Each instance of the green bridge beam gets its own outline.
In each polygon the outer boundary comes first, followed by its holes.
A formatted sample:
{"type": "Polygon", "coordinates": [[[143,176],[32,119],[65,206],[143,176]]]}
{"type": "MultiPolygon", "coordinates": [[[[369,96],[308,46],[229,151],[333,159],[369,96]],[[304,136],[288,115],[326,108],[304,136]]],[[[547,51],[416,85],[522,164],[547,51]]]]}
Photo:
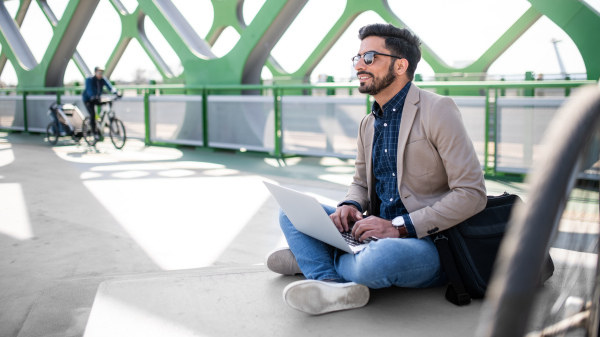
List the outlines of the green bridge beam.
{"type": "MultiPolygon", "coordinates": [[[[129,13],[119,0],[109,0],[120,17],[122,29],[120,38],[106,64],[106,75],[111,75],[131,40],[136,39],[157,68],[166,83],[186,83],[190,85],[260,83],[260,76],[263,66],[267,66],[275,78],[281,78],[281,82],[298,83],[307,82],[315,68],[356,18],[365,11],[373,11],[387,22],[410,29],[390,8],[387,0],[347,0],[344,11],[299,68],[293,73],[286,72],[270,55],[272,49],[309,0],[267,0],[248,26],[243,19],[243,0],[211,0],[214,13],[213,23],[206,37],[200,37],[170,0],[138,0],[138,6],[133,13],[129,13]],[[165,38],[180,60],[184,70],[183,74],[175,75],[146,36],[144,24],[147,15],[165,38]],[[210,49],[226,27],[233,27],[240,35],[240,39],[229,53],[222,57],[216,57],[210,49]]],[[[38,64],[21,35],[19,29],[32,0],[20,0],[18,11],[14,19],[10,17],[2,0],[0,0],[0,42],[2,49],[0,56],[0,73],[5,67],[6,61],[10,60],[18,77],[19,87],[62,86],[65,69],[70,59],[74,60],[82,75],[87,76],[90,72],[82,58],[76,51],[76,47],[97,5],[100,0],[70,0],[60,20],[55,19],[46,0],[36,0],[53,28],[53,35],[42,59],[38,64]]],[[[450,67],[426,44],[422,44],[422,56],[436,74],[457,72],[470,73],[486,73],[490,66],[544,14],[567,33],[574,42],[582,55],[589,79],[597,80],[600,76],[600,64],[596,61],[600,48],[592,31],[600,31],[600,15],[581,0],[563,0],[559,1],[529,0],[532,6],[526,11],[473,63],[463,68],[450,67]]]]}
{"type": "Polygon", "coordinates": [[[596,34],[600,31],[600,17],[597,11],[589,7],[584,1],[574,0],[548,1],[540,0],[528,0],[540,13],[546,16],[567,33],[573,41],[579,50],[583,59],[586,69],[588,79],[597,81],[600,77],[600,62],[597,61],[600,54],[600,45],[596,34]]]}

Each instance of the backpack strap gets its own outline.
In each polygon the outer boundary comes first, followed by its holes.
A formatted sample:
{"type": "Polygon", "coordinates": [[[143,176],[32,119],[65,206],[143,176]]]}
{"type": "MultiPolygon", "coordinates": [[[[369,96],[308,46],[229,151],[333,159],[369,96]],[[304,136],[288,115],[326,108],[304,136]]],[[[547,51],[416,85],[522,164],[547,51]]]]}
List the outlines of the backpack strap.
{"type": "Polygon", "coordinates": [[[439,233],[434,240],[438,251],[443,268],[450,281],[445,294],[446,299],[452,303],[459,306],[466,305],[471,302],[471,298],[464,286],[457,269],[449,244],[449,240],[443,233],[439,233]]]}

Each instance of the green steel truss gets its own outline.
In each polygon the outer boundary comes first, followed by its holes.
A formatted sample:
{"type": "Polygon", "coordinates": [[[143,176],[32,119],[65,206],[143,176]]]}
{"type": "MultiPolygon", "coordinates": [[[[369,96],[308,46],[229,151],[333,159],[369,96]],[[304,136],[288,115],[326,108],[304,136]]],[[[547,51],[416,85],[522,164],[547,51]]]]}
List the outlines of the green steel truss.
{"type": "MultiPolygon", "coordinates": [[[[289,83],[307,82],[314,69],[355,19],[365,11],[374,11],[386,21],[398,26],[410,28],[390,9],[387,0],[347,0],[342,14],[297,71],[290,73],[285,72],[270,55],[272,49],[309,0],[267,0],[249,25],[244,22],[242,15],[243,0],[211,0],[214,12],[214,22],[207,35],[203,38],[198,35],[170,0],[138,0],[138,7],[130,14],[119,0],[105,0],[110,2],[120,18],[121,36],[106,64],[106,73],[109,78],[131,40],[136,38],[160,73],[165,83],[184,83],[188,85],[241,84],[258,84],[263,66],[267,66],[275,78],[285,79],[289,83]],[[184,71],[176,76],[146,36],[144,22],[146,16],[150,18],[168,42],[181,61],[184,71]],[[241,35],[233,50],[222,57],[216,57],[210,49],[226,27],[232,27],[241,35]]],[[[41,61],[37,63],[19,30],[32,0],[21,0],[16,16],[11,18],[2,0],[0,0],[0,43],[2,47],[0,58],[0,75],[8,59],[14,67],[20,88],[59,87],[63,85],[64,74],[69,60],[73,59],[83,76],[89,76],[91,72],[77,51],[76,47],[100,0],[69,0],[61,19],[57,20],[46,0],[36,0],[53,29],[53,36],[41,61]]],[[[459,72],[464,73],[486,73],[491,64],[496,60],[544,14],[569,35],[579,49],[586,67],[588,79],[597,80],[600,76],[600,63],[596,62],[600,47],[593,32],[600,31],[600,15],[581,0],[548,1],[544,0],[529,0],[531,6],[473,63],[463,68],[449,67],[426,43],[422,47],[423,59],[431,66],[436,74],[459,72]]]]}

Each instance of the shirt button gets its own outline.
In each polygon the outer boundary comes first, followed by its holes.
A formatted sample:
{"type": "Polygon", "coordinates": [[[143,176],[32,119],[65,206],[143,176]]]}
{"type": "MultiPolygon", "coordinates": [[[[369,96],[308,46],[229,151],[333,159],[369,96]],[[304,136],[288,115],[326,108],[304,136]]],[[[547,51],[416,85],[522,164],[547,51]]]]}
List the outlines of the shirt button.
{"type": "Polygon", "coordinates": [[[393,198],[390,198],[390,202],[394,201],[393,200],[393,198]]]}
{"type": "Polygon", "coordinates": [[[387,123],[384,123],[384,127],[387,127],[387,123]]]}
{"type": "Polygon", "coordinates": [[[393,110],[394,111],[396,111],[395,107],[393,110]]]}
{"type": "Polygon", "coordinates": [[[386,149],[383,151],[387,153],[387,149],[386,149]]]}
{"type": "Polygon", "coordinates": [[[395,176],[395,173],[392,173],[392,176],[395,176]]]}

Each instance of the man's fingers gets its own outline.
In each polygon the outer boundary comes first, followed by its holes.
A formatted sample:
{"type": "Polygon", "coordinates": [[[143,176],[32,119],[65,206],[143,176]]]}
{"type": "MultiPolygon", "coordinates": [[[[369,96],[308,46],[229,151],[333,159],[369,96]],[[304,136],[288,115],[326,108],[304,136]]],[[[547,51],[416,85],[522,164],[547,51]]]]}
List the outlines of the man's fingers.
{"type": "Polygon", "coordinates": [[[341,223],[344,232],[348,231],[349,229],[349,225],[348,221],[349,215],[350,213],[346,210],[348,209],[344,209],[343,211],[342,209],[341,223]]]}
{"type": "Polygon", "coordinates": [[[330,216],[330,220],[331,219],[338,230],[338,231],[342,232],[342,228],[343,230],[340,220],[340,218],[337,210],[336,212],[331,214],[330,216]]]}
{"type": "Polygon", "coordinates": [[[366,225],[361,221],[357,221],[354,225],[352,229],[352,234],[355,239],[358,239],[360,236],[365,230],[364,226],[366,225]]]}

